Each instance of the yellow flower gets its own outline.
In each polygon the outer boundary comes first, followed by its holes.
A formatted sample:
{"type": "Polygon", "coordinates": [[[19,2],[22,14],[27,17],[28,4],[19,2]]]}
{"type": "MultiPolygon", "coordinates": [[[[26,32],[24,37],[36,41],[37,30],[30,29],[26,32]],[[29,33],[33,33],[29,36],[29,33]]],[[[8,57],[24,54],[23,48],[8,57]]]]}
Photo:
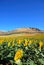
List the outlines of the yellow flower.
{"type": "Polygon", "coordinates": [[[15,62],[16,61],[22,57],[23,55],[23,50],[22,49],[18,49],[16,52],[15,56],[14,57],[15,62]]]}
{"type": "Polygon", "coordinates": [[[14,45],[14,40],[12,43],[12,48],[14,45]]]}
{"type": "Polygon", "coordinates": [[[8,48],[10,46],[10,42],[8,42],[8,48]]]}
{"type": "Polygon", "coordinates": [[[4,40],[0,40],[0,44],[2,44],[4,40]]]}
{"type": "Polygon", "coordinates": [[[24,45],[25,46],[29,45],[28,44],[28,42],[25,38],[24,45]]]}
{"type": "Polygon", "coordinates": [[[29,40],[29,44],[33,43],[32,42],[32,40],[29,40]]]}
{"type": "Polygon", "coordinates": [[[42,48],[43,44],[43,42],[41,40],[39,43],[39,48],[42,48]]]}
{"type": "Polygon", "coordinates": [[[17,40],[17,44],[20,44],[21,42],[21,40],[17,40]]]}

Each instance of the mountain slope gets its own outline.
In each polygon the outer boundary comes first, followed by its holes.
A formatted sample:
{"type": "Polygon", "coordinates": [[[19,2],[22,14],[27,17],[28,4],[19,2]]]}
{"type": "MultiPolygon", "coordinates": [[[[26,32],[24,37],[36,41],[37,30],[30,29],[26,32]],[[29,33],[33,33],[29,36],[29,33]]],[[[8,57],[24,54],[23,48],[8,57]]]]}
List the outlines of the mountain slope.
{"type": "Polygon", "coordinates": [[[36,33],[43,33],[44,31],[42,31],[36,28],[18,28],[18,29],[5,32],[1,31],[0,30],[0,35],[4,35],[15,34],[26,33],[33,33],[31,34],[36,33]]]}

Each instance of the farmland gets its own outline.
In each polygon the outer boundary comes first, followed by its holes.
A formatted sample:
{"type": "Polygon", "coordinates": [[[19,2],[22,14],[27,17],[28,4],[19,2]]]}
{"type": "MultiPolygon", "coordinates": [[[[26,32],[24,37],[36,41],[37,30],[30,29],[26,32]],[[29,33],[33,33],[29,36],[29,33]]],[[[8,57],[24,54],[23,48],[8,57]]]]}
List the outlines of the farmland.
{"type": "Polygon", "coordinates": [[[44,33],[31,34],[27,33],[29,34],[25,33],[25,34],[20,33],[22,34],[16,34],[6,35],[0,36],[0,65],[2,64],[3,65],[5,62],[5,65],[8,65],[6,64],[11,65],[44,65],[44,33]]]}

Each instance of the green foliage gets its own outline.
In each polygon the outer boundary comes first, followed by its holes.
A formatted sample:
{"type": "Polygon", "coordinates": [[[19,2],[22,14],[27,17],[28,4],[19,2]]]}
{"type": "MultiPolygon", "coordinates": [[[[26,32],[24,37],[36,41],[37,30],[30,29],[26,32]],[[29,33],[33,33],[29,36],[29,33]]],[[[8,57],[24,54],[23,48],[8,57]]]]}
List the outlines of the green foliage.
{"type": "MultiPolygon", "coordinates": [[[[44,44],[43,42],[43,46],[40,51],[39,47],[38,43],[39,45],[39,41],[37,39],[38,42],[35,43],[34,41],[32,44],[27,44],[29,45],[25,46],[23,44],[24,39],[19,46],[16,41],[15,39],[14,43],[14,46],[12,46],[12,41],[11,44],[8,48],[8,42],[3,42],[5,43],[0,44],[0,60],[6,59],[10,61],[12,64],[13,65],[17,64],[16,63],[14,60],[14,56],[16,52],[18,49],[22,49],[23,51],[23,56],[20,60],[22,61],[18,64],[17,65],[44,65],[44,44]],[[21,63],[22,64],[20,64],[20,63],[21,63]]],[[[27,40],[28,40],[28,39],[27,38],[27,40]]]]}

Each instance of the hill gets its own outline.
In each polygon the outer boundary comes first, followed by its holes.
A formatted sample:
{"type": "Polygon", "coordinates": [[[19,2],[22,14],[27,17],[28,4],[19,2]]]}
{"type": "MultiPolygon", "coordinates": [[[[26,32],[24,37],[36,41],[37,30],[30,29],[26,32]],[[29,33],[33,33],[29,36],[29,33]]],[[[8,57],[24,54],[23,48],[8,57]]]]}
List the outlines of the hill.
{"type": "Polygon", "coordinates": [[[5,32],[4,31],[0,31],[0,36],[5,35],[17,34],[23,34],[21,33],[27,34],[31,33],[30,34],[40,33],[44,33],[44,31],[41,30],[37,28],[17,28],[17,29],[5,32]]]}

